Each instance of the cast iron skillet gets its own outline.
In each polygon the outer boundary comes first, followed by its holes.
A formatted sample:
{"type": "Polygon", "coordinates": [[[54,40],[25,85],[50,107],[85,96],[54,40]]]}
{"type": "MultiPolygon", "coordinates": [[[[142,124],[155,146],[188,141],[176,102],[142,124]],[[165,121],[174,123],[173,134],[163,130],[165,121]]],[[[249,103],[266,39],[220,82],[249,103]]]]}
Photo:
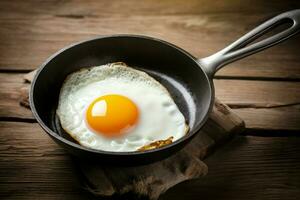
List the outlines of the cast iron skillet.
{"type": "Polygon", "coordinates": [[[281,14],[267,21],[233,43],[224,49],[208,57],[199,60],[180,48],[169,43],[158,39],[144,36],[134,35],[116,35],[100,37],[75,44],[61,50],[47,60],[39,69],[33,81],[30,94],[30,103],[32,111],[38,122],[48,135],[56,142],[73,154],[81,158],[88,158],[105,163],[115,163],[113,162],[135,165],[162,159],[179,150],[191,140],[201,128],[206,121],[211,110],[214,100],[214,90],[212,79],[215,72],[225,65],[229,63],[272,46],[296,34],[300,28],[300,9],[281,14]],[[55,114],[57,106],[60,89],[63,82],[67,75],[83,67],[96,66],[119,61],[125,62],[130,66],[135,66],[139,69],[145,71],[158,80],[168,89],[179,108],[186,118],[190,128],[189,133],[184,137],[170,144],[161,148],[142,152],[108,152],[86,148],[76,143],[65,134],[58,121],[55,114]],[[279,25],[288,22],[292,25],[279,33],[252,44],[249,44],[270,30],[279,25]]]}

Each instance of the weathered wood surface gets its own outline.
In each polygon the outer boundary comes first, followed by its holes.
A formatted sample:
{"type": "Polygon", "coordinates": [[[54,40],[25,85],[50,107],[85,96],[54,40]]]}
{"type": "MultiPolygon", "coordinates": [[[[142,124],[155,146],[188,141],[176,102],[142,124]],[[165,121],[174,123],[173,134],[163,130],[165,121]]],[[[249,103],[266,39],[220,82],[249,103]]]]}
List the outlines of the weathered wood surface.
{"type": "MultiPolygon", "coordinates": [[[[123,197],[129,194],[134,197],[141,197],[141,199],[149,199],[153,200],[158,199],[160,195],[175,185],[183,181],[197,178],[207,174],[207,166],[201,160],[207,156],[213,149],[217,149],[221,144],[230,139],[235,135],[244,131],[245,127],[244,122],[225,105],[216,100],[214,106],[208,120],[198,135],[194,138],[192,142],[180,151],[162,161],[140,166],[125,167],[111,166],[103,166],[100,161],[87,163],[77,160],[75,165],[79,166],[80,172],[84,178],[83,179],[87,189],[96,196],[113,198],[117,196],[123,197]]],[[[31,72],[22,77],[27,82],[27,86],[31,83],[35,72],[31,72]]],[[[23,105],[28,104],[28,99],[26,98],[21,101],[23,105]]]]}
{"type": "Polygon", "coordinates": [[[22,100],[25,95],[28,95],[29,84],[25,84],[23,76],[25,75],[23,74],[14,74],[0,73],[0,89],[1,87],[0,94],[0,119],[3,118],[7,120],[9,118],[15,118],[16,120],[27,119],[33,119],[33,115],[32,115],[31,111],[20,105],[21,100],[22,100]]]}
{"type": "Polygon", "coordinates": [[[125,167],[113,166],[106,167],[95,163],[88,163],[78,162],[86,181],[88,189],[94,194],[101,197],[105,196],[115,198],[113,197],[120,196],[129,195],[143,199],[158,199],[159,196],[173,186],[183,181],[198,178],[207,174],[207,165],[201,161],[211,153],[213,148],[214,152],[219,148],[222,143],[227,142],[235,136],[235,134],[243,132],[245,123],[226,106],[217,101],[216,102],[208,120],[202,129],[189,144],[180,151],[162,161],[141,166],[125,167]]]}
{"type": "MultiPolygon", "coordinates": [[[[145,34],[167,40],[185,49],[197,57],[207,56],[222,48],[256,26],[264,20],[281,12],[300,7],[300,1],[227,0],[223,1],[193,0],[184,1],[178,0],[150,0],[106,1],[88,0],[41,1],[35,0],[26,1],[18,0],[10,1],[2,0],[0,6],[0,121],[0,199],[93,199],[90,195],[80,188],[81,180],[77,177],[78,172],[69,156],[45,135],[34,121],[30,111],[18,105],[21,97],[20,89],[24,86],[21,72],[27,72],[39,66],[47,57],[61,48],[73,42],[104,34],[126,33],[145,34]]],[[[215,80],[217,97],[231,106],[235,112],[244,118],[248,129],[247,133],[256,135],[261,133],[258,129],[266,132],[267,137],[259,137],[241,136],[205,161],[210,169],[208,175],[200,179],[180,184],[163,195],[161,199],[288,199],[300,199],[300,171],[299,167],[300,141],[299,137],[270,137],[276,135],[286,136],[291,133],[299,135],[299,100],[300,60],[299,53],[300,35],[291,40],[258,54],[232,64],[218,72],[215,80]]]]}
{"type": "Polygon", "coordinates": [[[56,144],[44,133],[37,123],[0,122],[0,132],[1,136],[0,141],[0,198],[3,199],[83,199],[87,197],[84,192],[80,187],[76,169],[69,156],[66,155],[65,151],[56,144]]]}
{"type": "MultiPolygon", "coordinates": [[[[220,100],[228,105],[240,116],[245,120],[247,128],[256,129],[293,130],[300,129],[300,114],[299,110],[300,98],[300,88],[298,82],[263,81],[243,80],[225,80],[219,79],[214,81],[216,90],[216,95],[220,100]]],[[[24,74],[20,73],[0,73],[0,88],[4,88],[0,92],[0,119],[25,121],[28,120],[33,120],[32,112],[20,105],[20,101],[27,92],[29,85],[24,82],[24,74]]]]}
{"type": "MultiPolygon", "coordinates": [[[[300,147],[300,138],[296,137],[289,138],[277,137],[263,137],[239,136],[230,143],[222,148],[206,160],[209,168],[209,172],[207,176],[200,179],[183,183],[168,191],[159,199],[199,199],[199,197],[209,199],[240,199],[242,194],[243,199],[296,199],[299,195],[300,159],[299,161],[300,147]]],[[[0,122],[1,133],[0,142],[0,199],[7,199],[92,199],[81,187],[82,180],[75,176],[78,172],[69,156],[46,135],[36,123],[6,122],[0,122]]]]}
{"type": "Polygon", "coordinates": [[[300,161],[299,156],[300,146],[300,137],[254,137],[248,136],[246,137],[240,137],[236,138],[222,149],[218,151],[211,157],[205,160],[209,168],[209,172],[207,176],[197,180],[193,180],[176,186],[163,195],[161,200],[174,199],[187,199],[192,200],[205,199],[240,200],[240,199],[255,200],[261,199],[266,200],[297,200],[300,196],[300,161]]]}
{"type": "MultiPolygon", "coordinates": [[[[79,1],[16,1],[12,3],[3,0],[0,4],[0,70],[32,70],[41,64],[47,57],[63,47],[77,41],[100,35],[126,33],[150,35],[169,41],[187,50],[197,57],[207,56],[224,47],[250,30],[267,18],[284,11],[300,7],[300,1],[275,1],[269,2],[257,1],[226,1],[220,2],[204,1],[155,1],[146,1],[148,2],[130,1],[123,2],[117,1],[93,1],[86,3],[79,1]],[[256,5],[252,8],[249,4],[256,5]]],[[[259,54],[233,64],[221,70],[216,76],[222,77],[283,78],[300,79],[298,52],[300,36],[296,37],[285,43],[259,54]]]]}
{"type": "MultiPolygon", "coordinates": [[[[142,199],[157,199],[160,195],[173,186],[183,181],[193,179],[207,174],[207,166],[201,160],[223,143],[233,137],[237,133],[244,131],[244,123],[238,116],[231,112],[229,108],[222,104],[216,101],[215,105],[208,121],[198,135],[194,138],[192,142],[183,149],[165,160],[141,166],[123,167],[113,166],[104,166],[98,162],[97,163],[76,160],[76,165],[81,171],[76,173],[85,177],[81,180],[89,191],[97,196],[103,197],[121,196],[129,194],[134,197],[142,197],[142,199]]],[[[22,124],[25,126],[33,127],[27,130],[26,133],[13,129],[8,130],[7,125],[18,125],[22,123],[0,123],[0,129],[4,132],[2,135],[4,141],[0,141],[2,149],[0,151],[0,161],[6,162],[3,167],[3,169],[7,168],[7,164],[15,164],[9,161],[11,155],[18,157],[20,156],[23,160],[24,164],[32,164],[32,160],[26,158],[26,152],[33,151],[31,155],[40,155],[46,159],[57,155],[56,148],[49,144],[45,143],[41,140],[42,136],[37,135],[37,132],[42,135],[41,130],[35,131],[38,129],[35,123],[22,124]],[[18,152],[16,149],[20,146],[29,146],[18,152]],[[5,154],[8,149],[9,155],[5,154]],[[43,153],[44,149],[48,152],[43,153]],[[50,150],[51,154],[47,154],[50,150]]],[[[0,175],[4,180],[12,175],[1,169],[0,171],[4,173],[0,175]]],[[[45,170],[50,170],[48,165],[45,170]]],[[[22,177],[27,175],[22,173],[22,177]]]]}
{"type": "MultiPolygon", "coordinates": [[[[225,0],[221,2],[215,2],[204,0],[190,0],[186,2],[179,0],[168,0],[164,1],[156,0],[146,0],[142,2],[139,0],[129,0],[125,2],[118,0],[105,1],[91,0],[86,1],[84,0],[49,1],[37,0],[26,1],[18,0],[14,0],[14,4],[9,1],[1,1],[0,3],[1,11],[8,15],[13,15],[22,16],[38,14],[48,14],[52,15],[56,14],[69,17],[80,18],[80,16],[76,16],[75,14],[88,17],[89,16],[116,16],[139,15],[145,16],[152,15],[176,15],[212,13],[217,13],[217,14],[230,12],[237,13],[251,13],[255,14],[265,12],[282,12],[289,9],[294,9],[298,6],[298,1],[287,1],[283,4],[281,0],[264,1],[258,0],[245,0],[241,2],[238,0],[225,0]]],[[[7,16],[3,14],[2,17],[7,16]]]]}

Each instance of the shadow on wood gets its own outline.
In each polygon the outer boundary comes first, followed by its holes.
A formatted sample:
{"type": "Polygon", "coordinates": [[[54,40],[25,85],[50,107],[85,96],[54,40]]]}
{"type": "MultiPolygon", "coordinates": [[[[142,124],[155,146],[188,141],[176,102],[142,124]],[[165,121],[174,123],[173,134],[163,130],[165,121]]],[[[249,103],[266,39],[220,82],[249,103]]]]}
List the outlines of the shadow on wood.
{"type": "MultiPolygon", "coordinates": [[[[203,128],[191,142],[180,151],[164,160],[154,163],[142,166],[130,167],[104,166],[94,163],[84,163],[74,158],[74,163],[77,166],[84,184],[84,188],[96,196],[105,197],[109,199],[123,198],[128,196],[132,199],[158,199],[160,195],[173,186],[183,181],[197,178],[206,175],[208,171],[208,167],[202,160],[224,143],[232,138],[234,134],[244,130],[244,122],[225,105],[216,100],[213,110],[207,122],[203,128]]],[[[28,91],[24,93],[24,97],[19,104],[28,107],[28,91]]],[[[30,83],[34,75],[34,71],[23,77],[26,82],[30,83]]]]}

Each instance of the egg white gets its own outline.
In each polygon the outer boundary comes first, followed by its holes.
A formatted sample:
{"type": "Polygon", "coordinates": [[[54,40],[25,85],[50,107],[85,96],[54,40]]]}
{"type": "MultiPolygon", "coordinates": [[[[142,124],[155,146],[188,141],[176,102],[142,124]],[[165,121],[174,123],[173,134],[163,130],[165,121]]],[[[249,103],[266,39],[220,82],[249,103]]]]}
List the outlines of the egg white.
{"type": "Polygon", "coordinates": [[[178,140],[186,134],[187,128],[184,117],[166,89],[156,80],[144,72],[128,67],[123,63],[118,62],[95,67],[82,69],[69,75],[64,82],[60,92],[57,113],[62,127],[66,132],[83,146],[99,150],[118,152],[127,152],[134,151],[146,145],[159,140],[165,140],[172,136],[174,141],[178,140]],[[137,124],[130,132],[117,137],[110,138],[92,131],[85,122],[85,111],[92,101],[96,98],[108,94],[119,94],[127,97],[135,103],[139,110],[139,118],[137,124]]]}

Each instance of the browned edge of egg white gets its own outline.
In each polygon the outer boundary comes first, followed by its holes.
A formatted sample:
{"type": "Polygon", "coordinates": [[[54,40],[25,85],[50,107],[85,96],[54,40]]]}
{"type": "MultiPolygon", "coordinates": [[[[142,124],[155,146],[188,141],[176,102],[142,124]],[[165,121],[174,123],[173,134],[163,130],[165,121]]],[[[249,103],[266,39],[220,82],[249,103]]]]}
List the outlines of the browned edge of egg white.
{"type": "Polygon", "coordinates": [[[144,151],[154,149],[159,148],[166,145],[171,144],[173,139],[173,136],[169,137],[168,139],[164,140],[160,140],[153,142],[138,149],[138,151],[144,151]]]}
{"type": "MultiPolygon", "coordinates": [[[[171,136],[170,137],[164,140],[158,140],[151,143],[147,145],[145,145],[137,149],[137,151],[145,151],[158,148],[168,145],[172,143],[174,138],[175,137],[171,136]]],[[[189,126],[186,124],[185,134],[187,134],[189,130],[189,126]]]]}

